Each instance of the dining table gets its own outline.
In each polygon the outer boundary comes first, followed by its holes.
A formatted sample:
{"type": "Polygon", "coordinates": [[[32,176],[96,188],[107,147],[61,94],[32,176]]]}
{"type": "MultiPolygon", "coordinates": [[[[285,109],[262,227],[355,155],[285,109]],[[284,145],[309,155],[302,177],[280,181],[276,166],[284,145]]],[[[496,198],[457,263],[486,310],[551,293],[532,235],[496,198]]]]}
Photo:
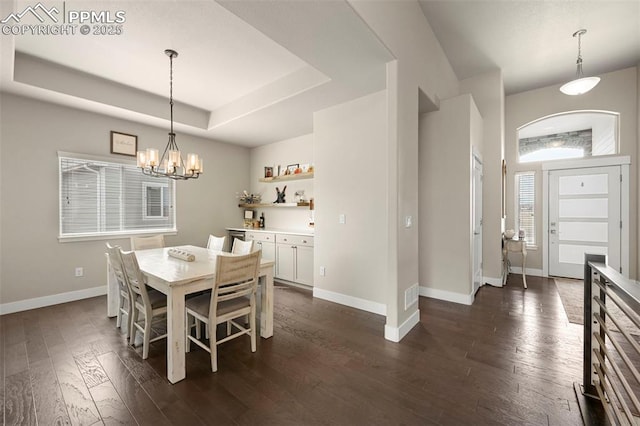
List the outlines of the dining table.
{"type": "MultiPolygon", "coordinates": [[[[190,245],[178,246],[134,251],[141,271],[147,279],[147,285],[167,295],[167,378],[173,384],[186,378],[186,333],[185,300],[187,295],[212,288],[215,280],[216,260],[221,251],[190,245]],[[170,249],[176,249],[194,255],[194,261],[188,261],[169,255],[170,249]]],[[[260,306],[260,336],[265,339],[273,336],[273,275],[274,261],[270,259],[261,259],[259,281],[261,291],[260,306]]],[[[118,309],[118,284],[108,268],[108,294],[107,312],[110,317],[116,316],[118,309]]]]}

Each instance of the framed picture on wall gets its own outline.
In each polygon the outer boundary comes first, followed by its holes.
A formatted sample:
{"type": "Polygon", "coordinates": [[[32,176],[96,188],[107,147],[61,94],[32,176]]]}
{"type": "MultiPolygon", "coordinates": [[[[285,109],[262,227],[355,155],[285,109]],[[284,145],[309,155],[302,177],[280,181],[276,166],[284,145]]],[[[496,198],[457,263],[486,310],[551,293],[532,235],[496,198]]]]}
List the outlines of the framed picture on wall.
{"type": "Polygon", "coordinates": [[[111,154],[119,154],[124,155],[131,156],[135,157],[137,152],[137,137],[138,136],[134,135],[111,131],[110,150],[111,154]]]}

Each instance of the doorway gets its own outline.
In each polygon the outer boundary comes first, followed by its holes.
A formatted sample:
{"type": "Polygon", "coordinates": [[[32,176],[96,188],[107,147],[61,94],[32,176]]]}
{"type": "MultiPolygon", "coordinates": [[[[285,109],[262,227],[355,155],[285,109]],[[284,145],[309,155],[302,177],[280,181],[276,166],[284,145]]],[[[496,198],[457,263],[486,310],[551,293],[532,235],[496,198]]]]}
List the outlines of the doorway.
{"type": "Polygon", "coordinates": [[[573,166],[558,164],[543,174],[544,202],[544,242],[545,254],[543,258],[544,268],[544,275],[583,279],[584,261],[585,253],[606,255],[608,265],[628,276],[629,255],[628,228],[628,164],[624,162],[626,158],[611,158],[604,164],[594,159],[592,163],[577,162],[573,166]],[[589,167],[577,167],[578,164],[589,167]]]}

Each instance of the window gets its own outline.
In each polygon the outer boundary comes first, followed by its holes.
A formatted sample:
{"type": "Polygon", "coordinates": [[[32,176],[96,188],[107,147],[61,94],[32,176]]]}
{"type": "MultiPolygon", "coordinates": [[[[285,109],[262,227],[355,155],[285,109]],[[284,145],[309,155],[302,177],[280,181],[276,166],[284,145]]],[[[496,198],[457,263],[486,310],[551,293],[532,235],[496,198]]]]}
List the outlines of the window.
{"type": "Polygon", "coordinates": [[[536,243],[535,224],[535,172],[520,172],[515,174],[515,194],[516,204],[515,231],[524,230],[526,242],[528,247],[535,247],[536,243]]]}
{"type": "Polygon", "coordinates": [[[616,154],[618,145],[618,114],[605,111],[573,111],[541,118],[518,129],[518,151],[520,163],[535,162],[562,159],[582,158],[594,156],[616,154]]]}
{"type": "Polygon", "coordinates": [[[108,159],[64,153],[59,153],[59,170],[60,224],[59,239],[109,236],[148,232],[175,232],[175,182],[167,178],[157,178],[145,176],[134,164],[118,162],[108,159]]]}
{"type": "Polygon", "coordinates": [[[143,182],[143,190],[142,197],[143,195],[144,218],[148,220],[151,219],[164,219],[168,218],[170,209],[169,190],[167,183],[155,183],[143,182]]]}

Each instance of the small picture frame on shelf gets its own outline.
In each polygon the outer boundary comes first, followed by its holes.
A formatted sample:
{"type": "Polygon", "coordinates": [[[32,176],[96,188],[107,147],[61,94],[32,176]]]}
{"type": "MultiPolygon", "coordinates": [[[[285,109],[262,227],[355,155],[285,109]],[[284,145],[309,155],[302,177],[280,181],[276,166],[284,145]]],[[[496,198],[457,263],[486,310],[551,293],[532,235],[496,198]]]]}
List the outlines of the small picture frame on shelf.
{"type": "Polygon", "coordinates": [[[295,174],[296,170],[299,168],[299,164],[295,163],[297,164],[292,164],[288,165],[286,171],[288,172],[285,174],[291,175],[295,174]]]}
{"type": "Polygon", "coordinates": [[[264,168],[264,177],[267,178],[271,178],[274,176],[273,173],[273,167],[269,167],[267,166],[265,167],[264,168]]]}
{"type": "Polygon", "coordinates": [[[131,156],[135,157],[137,152],[137,136],[114,131],[110,131],[110,152],[113,154],[119,154],[124,155],[131,156]]]}
{"type": "Polygon", "coordinates": [[[310,165],[308,164],[301,164],[299,168],[300,168],[302,173],[309,173],[310,171],[310,165]]]}

